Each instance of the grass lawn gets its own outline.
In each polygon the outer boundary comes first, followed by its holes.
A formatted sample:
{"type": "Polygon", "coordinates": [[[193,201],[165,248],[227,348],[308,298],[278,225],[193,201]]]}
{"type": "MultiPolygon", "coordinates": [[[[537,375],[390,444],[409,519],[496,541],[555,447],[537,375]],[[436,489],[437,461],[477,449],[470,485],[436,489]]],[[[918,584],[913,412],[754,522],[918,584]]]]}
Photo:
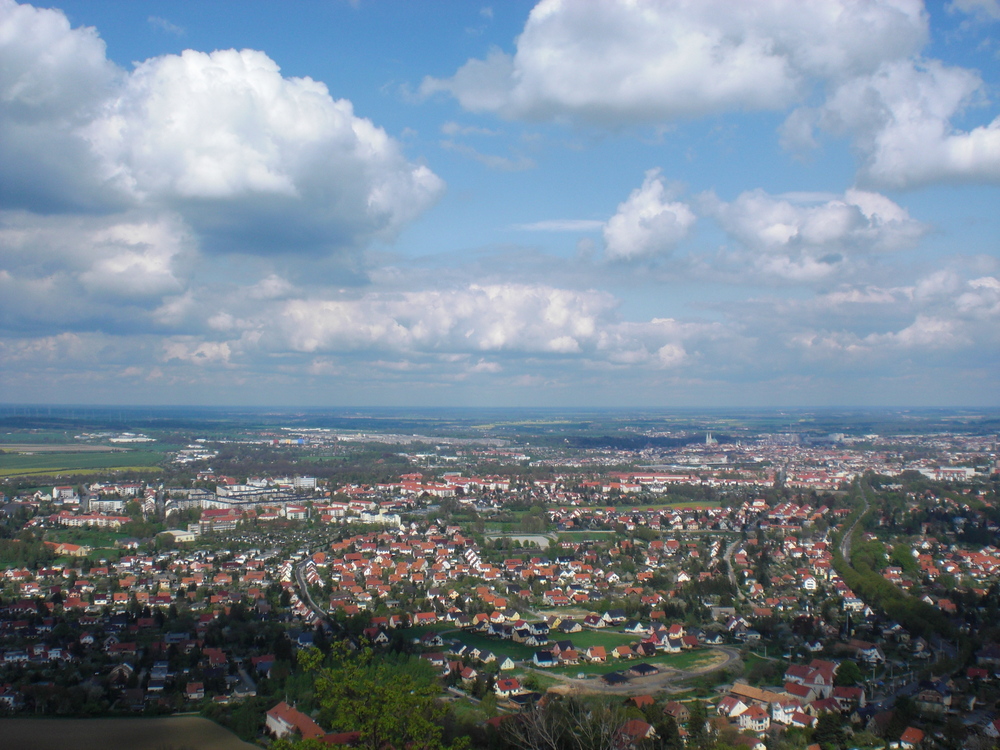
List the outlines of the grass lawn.
{"type": "Polygon", "coordinates": [[[644,663],[653,665],[663,669],[687,670],[711,663],[714,657],[711,651],[691,651],[678,654],[665,654],[647,658],[626,660],[619,660],[609,656],[608,662],[592,664],[584,663],[575,666],[557,667],[546,671],[571,677],[575,677],[581,673],[589,675],[602,675],[618,671],[626,671],[635,664],[644,663]]]}
{"type": "Polygon", "coordinates": [[[487,637],[475,633],[460,631],[445,637],[456,639],[468,646],[491,651],[501,660],[506,655],[516,660],[531,659],[537,649],[510,641],[506,641],[487,637]]]}
{"type": "Polygon", "coordinates": [[[642,641],[642,636],[606,630],[589,630],[585,629],[579,632],[564,635],[557,632],[550,633],[550,641],[557,641],[568,640],[572,641],[577,650],[583,651],[592,646],[603,646],[609,650],[620,645],[629,645],[642,641]]]}
{"type": "Polygon", "coordinates": [[[478,705],[467,699],[460,698],[450,703],[450,706],[459,721],[467,721],[478,724],[484,723],[490,716],[478,705]]]}
{"type": "Polygon", "coordinates": [[[560,680],[553,676],[540,671],[528,672],[516,671],[512,675],[521,681],[523,686],[527,682],[528,685],[534,684],[533,690],[542,693],[546,692],[550,687],[562,684],[560,680]]]}
{"type": "Polygon", "coordinates": [[[96,549],[101,548],[114,549],[116,541],[126,538],[127,534],[101,529],[71,528],[73,529],[53,529],[46,532],[46,541],[64,542],[92,547],[96,549]]]}

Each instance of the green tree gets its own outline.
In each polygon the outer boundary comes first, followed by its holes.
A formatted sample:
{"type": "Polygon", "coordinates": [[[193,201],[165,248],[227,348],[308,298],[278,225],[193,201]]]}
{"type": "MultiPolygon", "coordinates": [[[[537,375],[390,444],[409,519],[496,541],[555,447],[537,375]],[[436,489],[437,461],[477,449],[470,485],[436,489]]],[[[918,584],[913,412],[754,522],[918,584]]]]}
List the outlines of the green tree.
{"type": "Polygon", "coordinates": [[[841,662],[836,674],[834,684],[840,687],[848,687],[856,685],[865,678],[859,666],[853,661],[845,660],[841,662]]]}
{"type": "Polygon", "coordinates": [[[837,713],[825,712],[819,716],[814,732],[813,738],[816,743],[820,744],[823,750],[840,750],[844,747],[845,737],[842,718],[837,713]]]}
{"type": "Polygon", "coordinates": [[[320,718],[338,731],[358,731],[360,735],[358,746],[370,750],[381,750],[388,746],[399,748],[410,747],[426,750],[439,750],[447,747],[442,738],[442,724],[447,708],[435,698],[439,690],[432,680],[418,680],[412,670],[401,669],[399,665],[376,657],[371,649],[364,649],[360,654],[348,654],[344,648],[334,650],[335,666],[316,669],[315,691],[320,710],[320,718]]]}
{"type": "Polygon", "coordinates": [[[701,750],[707,747],[709,738],[707,728],[708,713],[704,703],[699,700],[695,700],[691,705],[689,709],[689,716],[687,724],[687,728],[689,736],[689,746],[701,750]]]}

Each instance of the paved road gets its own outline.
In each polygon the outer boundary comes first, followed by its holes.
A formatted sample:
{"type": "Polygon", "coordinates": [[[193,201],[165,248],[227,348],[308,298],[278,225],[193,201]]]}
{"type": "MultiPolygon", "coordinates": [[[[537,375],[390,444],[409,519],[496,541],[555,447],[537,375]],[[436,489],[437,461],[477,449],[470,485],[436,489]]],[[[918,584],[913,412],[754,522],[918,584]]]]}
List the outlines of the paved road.
{"type": "Polygon", "coordinates": [[[840,544],[840,554],[848,565],[850,565],[850,557],[849,555],[852,536],[859,521],[867,512],[869,508],[869,504],[866,485],[862,484],[862,493],[864,504],[864,508],[862,512],[854,521],[843,537],[840,544]]]}
{"type": "Polygon", "coordinates": [[[724,554],[724,559],[727,569],[730,582],[737,593],[738,598],[741,600],[745,599],[744,593],[737,582],[734,569],[732,563],[732,556],[735,549],[741,540],[735,538],[727,547],[724,554]]]}
{"type": "Polygon", "coordinates": [[[319,620],[328,622],[332,622],[329,614],[318,606],[313,599],[304,578],[303,569],[309,561],[309,557],[294,566],[294,575],[299,591],[300,598],[307,604],[319,620]]]}

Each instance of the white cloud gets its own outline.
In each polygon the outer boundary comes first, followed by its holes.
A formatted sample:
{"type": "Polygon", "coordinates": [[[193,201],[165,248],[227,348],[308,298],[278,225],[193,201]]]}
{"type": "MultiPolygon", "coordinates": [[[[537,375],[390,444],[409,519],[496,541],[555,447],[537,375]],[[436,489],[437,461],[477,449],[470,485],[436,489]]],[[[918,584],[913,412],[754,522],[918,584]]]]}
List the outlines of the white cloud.
{"type": "Polygon", "coordinates": [[[263,53],[252,50],[220,50],[209,54],[188,50],[180,54],[154,58],[138,65],[101,117],[93,121],[86,131],[95,152],[102,158],[107,176],[140,200],[162,202],[180,211],[201,231],[231,233],[237,225],[244,238],[261,231],[269,245],[322,244],[327,236],[340,245],[360,244],[376,237],[389,238],[436,200],[444,187],[440,179],[424,166],[407,163],[397,143],[369,121],[355,116],[350,101],[332,99],[325,85],[308,78],[283,78],[276,63],[263,53]]]}
{"type": "Polygon", "coordinates": [[[840,197],[814,196],[820,202],[809,202],[806,195],[795,195],[796,200],[771,195],[760,189],[742,193],[731,203],[720,202],[713,194],[706,194],[701,201],[704,213],[715,218],[723,229],[740,243],[742,249],[730,254],[729,261],[755,267],[760,274],[798,281],[813,281],[825,278],[834,273],[838,266],[854,257],[871,253],[894,251],[914,246],[927,230],[926,226],[911,218],[906,210],[883,195],[851,188],[840,197]]]}
{"type": "Polygon", "coordinates": [[[486,286],[474,285],[458,290],[411,292],[399,295],[369,294],[357,300],[293,300],[284,304],[279,319],[280,338],[274,345],[304,352],[340,350],[385,349],[404,351],[449,351],[453,352],[518,351],[569,353],[578,351],[595,337],[598,319],[607,316],[615,303],[610,295],[596,291],[578,292],[543,286],[506,284],[486,286]]]}
{"type": "Polygon", "coordinates": [[[514,158],[483,153],[470,146],[451,140],[441,140],[440,145],[443,149],[453,151],[493,169],[509,172],[526,170],[535,168],[536,163],[531,159],[520,154],[514,158]]]}
{"type": "Polygon", "coordinates": [[[175,24],[164,18],[157,16],[149,16],[146,21],[153,27],[170,34],[177,36],[182,36],[186,33],[184,28],[175,24]]]}
{"type": "Polygon", "coordinates": [[[495,136],[499,134],[499,131],[473,126],[465,126],[453,121],[448,121],[442,125],[441,130],[443,134],[451,136],[462,135],[474,135],[495,136]]]}
{"type": "Polygon", "coordinates": [[[174,338],[164,341],[162,358],[164,362],[176,360],[193,364],[203,365],[217,363],[228,364],[232,353],[229,342],[201,341],[174,338]]]}
{"type": "Polygon", "coordinates": [[[0,212],[0,246],[15,293],[23,304],[30,297],[32,306],[46,307],[69,323],[79,318],[81,305],[88,305],[93,309],[118,303],[154,305],[165,296],[182,292],[189,280],[191,259],[195,253],[195,242],[186,225],[175,216],[142,214],[99,217],[36,216],[22,211],[0,212]]]}
{"type": "Polygon", "coordinates": [[[560,219],[546,220],[524,224],[516,225],[513,228],[524,231],[567,232],[586,232],[601,229],[605,226],[605,222],[598,220],[560,219]]]}
{"type": "Polygon", "coordinates": [[[93,28],[71,29],[64,13],[0,1],[0,174],[0,199],[6,207],[22,207],[41,212],[141,208],[177,212],[197,232],[203,248],[247,252],[330,251],[393,238],[401,228],[431,206],[443,192],[443,182],[425,166],[407,161],[398,143],[370,121],[355,115],[350,101],[333,98],[324,84],[308,78],[287,78],[265,53],[252,50],[188,51],[142,61],[129,73],[108,61],[103,42],[93,28]]]}
{"type": "Polygon", "coordinates": [[[442,90],[451,94],[469,111],[494,111],[504,116],[533,119],[573,118],[607,124],[670,120],[729,110],[782,109],[806,93],[811,79],[836,80],[874,70],[882,61],[909,57],[920,49],[927,39],[927,18],[918,0],[888,0],[864,3],[837,0],[803,3],[792,0],[764,3],[734,3],[727,0],[660,0],[656,2],[542,0],[531,12],[512,55],[493,49],[484,60],[471,59],[450,79],[425,78],[421,89],[426,96],[442,90]]]}
{"type": "Polygon", "coordinates": [[[104,43],[93,28],[71,29],[63,12],[16,4],[10,0],[0,0],[0,142],[4,143],[0,151],[0,204],[7,208],[29,208],[43,211],[104,208],[119,203],[123,197],[110,193],[98,177],[96,161],[76,130],[92,120],[120,76],[120,71],[106,59],[104,43]]]}
{"type": "MultiPolygon", "coordinates": [[[[962,132],[951,123],[974,98],[983,94],[983,83],[976,72],[919,57],[928,40],[928,16],[920,0],[821,0],[805,3],[795,0],[733,3],[729,0],[603,0],[582,3],[565,0],[541,0],[531,12],[512,55],[493,48],[484,59],[471,59],[449,79],[425,78],[420,89],[426,95],[448,92],[467,110],[529,120],[580,121],[614,128],[643,122],[659,124],[716,113],[753,110],[782,111],[795,106],[781,129],[782,144],[795,150],[816,148],[816,128],[851,137],[861,159],[861,183],[902,188],[942,181],[1000,181],[1000,118],[962,132]],[[800,106],[821,90],[827,101],[817,108],[800,106]]],[[[950,7],[990,21],[1000,17],[998,0],[956,0],[950,7]]]]}
{"type": "Polygon", "coordinates": [[[671,201],[660,175],[660,171],[655,169],[647,172],[642,186],[631,193],[628,199],[619,205],[616,214],[605,224],[603,232],[607,255],[614,259],[630,259],[668,252],[686,236],[696,221],[696,217],[687,205],[681,202],[671,201]]]}
{"type": "Polygon", "coordinates": [[[789,343],[815,356],[834,358],[847,354],[857,361],[877,361],[901,352],[916,355],[947,351],[953,353],[976,347],[988,351],[1000,344],[1000,280],[992,276],[963,279],[954,271],[943,270],[929,274],[910,286],[885,289],[870,287],[839,290],[783,310],[782,316],[799,320],[797,329],[788,336],[789,343]],[[902,317],[902,323],[893,326],[891,320],[902,317]],[[883,329],[868,332],[873,327],[883,329]]]}
{"type": "Polygon", "coordinates": [[[950,11],[959,11],[983,20],[993,21],[1000,20],[1000,0],[952,0],[948,6],[950,11]]]}
{"type": "Polygon", "coordinates": [[[902,61],[887,63],[871,74],[855,78],[838,86],[822,107],[812,111],[799,111],[792,116],[797,137],[805,141],[806,121],[837,134],[851,134],[862,161],[861,176],[870,183],[900,188],[945,181],[1000,182],[1000,116],[986,125],[959,132],[951,121],[982,92],[982,81],[976,72],[931,60],[922,62],[902,61]]]}

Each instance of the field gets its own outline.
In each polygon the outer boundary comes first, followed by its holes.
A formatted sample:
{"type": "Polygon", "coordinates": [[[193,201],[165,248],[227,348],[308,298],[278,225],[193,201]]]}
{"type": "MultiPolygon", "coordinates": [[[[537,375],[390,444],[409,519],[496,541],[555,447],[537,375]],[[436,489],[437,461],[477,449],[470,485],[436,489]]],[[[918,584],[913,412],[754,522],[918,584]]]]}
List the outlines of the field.
{"type": "Polygon", "coordinates": [[[156,465],[163,459],[163,454],[152,451],[127,451],[117,450],[113,452],[81,451],[76,450],[56,452],[49,447],[36,453],[29,452],[7,453],[0,455],[0,477],[72,474],[85,474],[112,471],[141,471],[158,472],[162,470],[156,465]]]}
{"type": "Polygon", "coordinates": [[[224,728],[204,718],[186,716],[149,719],[0,719],[0,732],[4,747],[38,750],[106,750],[110,747],[127,748],[131,750],[237,750],[249,750],[257,746],[244,742],[224,728]]]}
{"type": "Polygon", "coordinates": [[[606,663],[587,664],[582,662],[578,666],[556,667],[545,670],[554,674],[559,674],[570,677],[575,677],[581,673],[588,675],[601,675],[619,671],[627,671],[630,667],[640,663],[650,664],[661,669],[689,670],[708,665],[714,662],[716,657],[713,651],[698,651],[696,652],[683,652],[679,654],[668,654],[639,659],[621,660],[610,657],[606,663]]]}

